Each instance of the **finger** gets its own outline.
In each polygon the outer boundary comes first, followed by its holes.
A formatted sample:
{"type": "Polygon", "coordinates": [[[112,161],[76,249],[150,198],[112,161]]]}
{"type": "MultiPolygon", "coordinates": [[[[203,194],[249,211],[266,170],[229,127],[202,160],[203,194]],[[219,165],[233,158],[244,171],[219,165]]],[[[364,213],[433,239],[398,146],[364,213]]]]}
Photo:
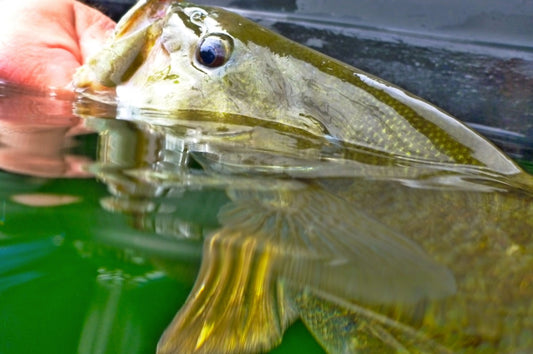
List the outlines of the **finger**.
{"type": "Polygon", "coordinates": [[[73,2],[73,8],[75,19],[76,32],[78,37],[81,56],[81,60],[80,64],[83,64],[87,58],[96,52],[102,47],[106,40],[110,35],[115,26],[115,22],[96,9],[87,6],[78,2],[73,2]]]}
{"type": "Polygon", "coordinates": [[[42,90],[64,91],[68,86],[76,69],[83,63],[84,57],[104,40],[105,34],[114,24],[111,20],[96,10],[71,0],[26,0],[15,4],[0,12],[0,79],[42,90]],[[24,25],[20,25],[21,19],[24,19],[24,25]]]}
{"type": "Polygon", "coordinates": [[[77,44],[73,39],[74,32],[69,29],[72,18],[68,9],[69,5],[66,0],[62,0],[52,3],[44,0],[40,2],[32,0],[16,2],[6,8],[3,8],[0,14],[0,33],[2,34],[0,42],[0,77],[5,80],[24,85],[37,88],[45,88],[49,86],[61,86],[65,81],[65,71],[70,71],[77,61],[76,58],[77,44]]]}

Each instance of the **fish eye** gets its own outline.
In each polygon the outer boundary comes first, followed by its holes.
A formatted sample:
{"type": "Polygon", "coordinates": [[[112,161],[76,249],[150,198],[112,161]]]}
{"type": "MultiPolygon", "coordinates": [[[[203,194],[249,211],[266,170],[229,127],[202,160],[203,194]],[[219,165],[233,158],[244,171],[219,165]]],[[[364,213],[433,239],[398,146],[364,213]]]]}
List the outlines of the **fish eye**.
{"type": "Polygon", "coordinates": [[[199,44],[196,53],[196,57],[199,63],[206,67],[213,68],[219,67],[225,64],[228,60],[233,50],[233,42],[232,38],[225,34],[219,33],[214,34],[210,34],[204,37],[199,44]]]}

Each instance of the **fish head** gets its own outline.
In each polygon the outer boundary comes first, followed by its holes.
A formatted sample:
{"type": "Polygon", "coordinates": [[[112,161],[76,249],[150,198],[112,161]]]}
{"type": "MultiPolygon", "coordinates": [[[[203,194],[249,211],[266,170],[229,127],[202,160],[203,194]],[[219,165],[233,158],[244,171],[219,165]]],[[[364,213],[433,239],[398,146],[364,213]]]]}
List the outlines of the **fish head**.
{"type": "MultiPolygon", "coordinates": [[[[287,99],[290,95],[289,72],[283,64],[291,59],[279,51],[286,39],[234,13],[222,9],[195,5],[185,2],[152,0],[139,3],[118,23],[114,35],[109,44],[87,62],[75,75],[74,84],[78,89],[87,93],[99,91],[115,94],[120,105],[130,107],[141,107],[174,112],[182,110],[199,110],[233,114],[288,123],[292,115],[286,112],[287,107],[292,108],[287,99]],[[284,112],[279,108],[282,101],[286,103],[284,112]]],[[[323,133],[319,124],[302,114],[303,128],[323,133]]]]}

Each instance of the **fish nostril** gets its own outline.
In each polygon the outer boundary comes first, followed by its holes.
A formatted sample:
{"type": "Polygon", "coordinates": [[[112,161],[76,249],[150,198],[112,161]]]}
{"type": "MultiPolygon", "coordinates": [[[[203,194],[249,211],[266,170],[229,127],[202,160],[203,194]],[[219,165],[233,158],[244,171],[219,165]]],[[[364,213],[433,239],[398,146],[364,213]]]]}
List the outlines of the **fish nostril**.
{"type": "Polygon", "coordinates": [[[188,16],[191,22],[199,26],[202,26],[205,19],[208,15],[206,11],[200,8],[194,7],[190,8],[188,8],[184,9],[185,14],[188,16]]]}
{"type": "Polygon", "coordinates": [[[195,9],[192,13],[189,14],[191,22],[199,26],[203,25],[203,23],[207,15],[205,11],[199,9],[195,9]]]}

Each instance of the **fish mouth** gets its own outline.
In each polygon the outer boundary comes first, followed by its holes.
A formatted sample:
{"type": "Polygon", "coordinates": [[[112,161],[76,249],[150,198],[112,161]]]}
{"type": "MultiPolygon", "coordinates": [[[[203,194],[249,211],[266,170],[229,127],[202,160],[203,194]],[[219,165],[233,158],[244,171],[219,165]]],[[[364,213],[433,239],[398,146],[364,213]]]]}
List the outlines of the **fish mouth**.
{"type": "MultiPolygon", "coordinates": [[[[108,44],[95,55],[89,58],[73,77],[72,86],[76,92],[88,97],[92,97],[108,103],[116,103],[116,87],[125,85],[134,86],[149,85],[158,79],[161,79],[161,75],[168,71],[170,56],[180,50],[190,50],[206,28],[203,21],[207,16],[207,12],[201,8],[192,5],[186,2],[166,0],[145,0],[138,3],[117,23],[113,36],[109,39],[108,44]]],[[[189,62],[183,65],[193,64],[189,62]]]]}
{"type": "Polygon", "coordinates": [[[106,46],[94,56],[89,58],[84,64],[74,75],[71,85],[76,92],[89,96],[97,96],[108,103],[114,103],[115,87],[128,79],[138,68],[143,63],[161,32],[161,24],[166,16],[173,1],[169,0],[145,0],[138,3],[131,9],[124,16],[116,25],[113,35],[106,46]]]}

